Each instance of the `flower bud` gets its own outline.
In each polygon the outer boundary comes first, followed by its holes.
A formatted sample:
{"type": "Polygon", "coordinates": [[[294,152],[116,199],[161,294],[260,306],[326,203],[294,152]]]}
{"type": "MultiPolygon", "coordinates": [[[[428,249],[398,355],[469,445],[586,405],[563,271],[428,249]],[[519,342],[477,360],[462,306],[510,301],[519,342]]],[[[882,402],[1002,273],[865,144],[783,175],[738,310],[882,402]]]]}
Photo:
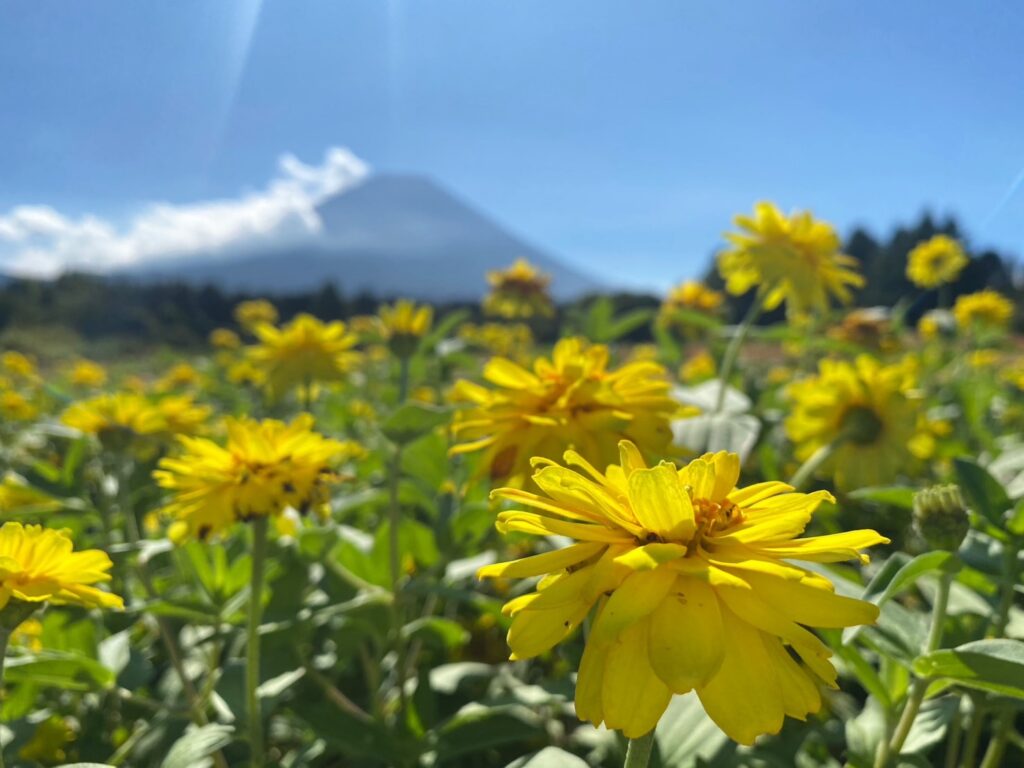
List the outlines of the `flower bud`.
{"type": "Polygon", "coordinates": [[[957,551],[969,528],[969,522],[965,503],[957,486],[950,484],[927,488],[914,495],[913,516],[915,526],[925,541],[936,550],[957,551]]]}

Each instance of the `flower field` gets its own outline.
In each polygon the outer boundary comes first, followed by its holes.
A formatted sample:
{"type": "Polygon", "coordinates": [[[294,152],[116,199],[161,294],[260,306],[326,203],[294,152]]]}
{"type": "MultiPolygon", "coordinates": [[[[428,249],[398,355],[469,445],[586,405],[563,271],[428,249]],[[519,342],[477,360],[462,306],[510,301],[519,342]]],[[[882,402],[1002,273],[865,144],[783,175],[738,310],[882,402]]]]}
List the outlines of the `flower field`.
{"type": "Polygon", "coordinates": [[[233,326],[214,330],[205,350],[173,359],[57,360],[41,349],[6,349],[0,358],[0,620],[2,765],[197,766],[554,768],[592,766],[981,766],[1024,765],[1024,614],[1018,596],[1024,535],[1024,349],[1013,329],[1019,307],[993,288],[954,296],[951,287],[971,260],[956,240],[940,235],[914,246],[905,269],[917,293],[889,309],[848,308],[867,279],[827,222],[762,203],[737,221],[717,262],[721,286],[683,282],[655,310],[618,311],[610,298],[595,298],[588,312],[568,317],[552,302],[548,278],[524,260],[490,275],[483,322],[402,299],[342,322],[299,313],[284,318],[268,299],[238,303],[233,326]],[[650,344],[625,341],[637,329],[649,329],[650,344]],[[560,331],[550,343],[538,331],[554,323],[560,331]],[[726,307],[739,296],[744,310],[731,318],[726,307]],[[933,309],[909,311],[922,296],[933,309]]]}

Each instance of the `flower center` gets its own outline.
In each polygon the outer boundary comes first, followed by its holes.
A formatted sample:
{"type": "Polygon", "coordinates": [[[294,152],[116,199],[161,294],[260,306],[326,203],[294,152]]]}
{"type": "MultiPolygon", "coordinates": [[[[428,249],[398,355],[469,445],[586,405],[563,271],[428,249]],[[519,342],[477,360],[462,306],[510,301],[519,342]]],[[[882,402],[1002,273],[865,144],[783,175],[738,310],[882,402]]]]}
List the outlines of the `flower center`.
{"type": "Polygon", "coordinates": [[[698,530],[702,530],[705,535],[721,530],[743,520],[741,509],[728,501],[716,502],[706,499],[692,499],[692,503],[698,530]]]}
{"type": "Polygon", "coordinates": [[[874,410],[866,406],[857,405],[851,407],[843,414],[840,424],[842,434],[852,442],[861,445],[866,445],[875,442],[881,434],[884,425],[882,421],[874,410]]]}

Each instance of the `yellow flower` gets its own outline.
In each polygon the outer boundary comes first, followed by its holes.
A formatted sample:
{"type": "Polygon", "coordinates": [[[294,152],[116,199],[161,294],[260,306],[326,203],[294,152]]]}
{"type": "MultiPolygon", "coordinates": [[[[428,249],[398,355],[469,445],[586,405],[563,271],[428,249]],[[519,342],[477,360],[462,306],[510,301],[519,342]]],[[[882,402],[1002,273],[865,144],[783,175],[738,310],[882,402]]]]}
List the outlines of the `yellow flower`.
{"type": "Polygon", "coordinates": [[[554,313],[554,307],[548,291],[550,277],[542,273],[525,259],[520,258],[511,266],[506,269],[488,272],[487,278],[492,290],[484,300],[483,307],[486,314],[511,319],[532,317],[536,315],[551,317],[554,313]]]}
{"type": "Polygon", "coordinates": [[[352,350],[357,342],[356,336],[348,332],[344,323],[340,321],[325,323],[309,314],[299,314],[288,324],[280,328],[264,324],[254,328],[259,344],[249,349],[249,360],[263,372],[265,386],[276,398],[298,385],[307,386],[317,381],[332,381],[341,379],[360,361],[360,355],[352,350]]]}
{"type": "Polygon", "coordinates": [[[912,463],[930,453],[932,442],[921,407],[921,400],[913,389],[915,382],[914,366],[910,361],[884,366],[870,355],[860,355],[854,362],[826,360],[821,361],[818,375],[796,382],[789,387],[787,393],[794,407],[785,424],[787,434],[795,445],[795,457],[803,462],[827,445],[841,441],[824,468],[833,472],[837,486],[844,490],[860,487],[879,485],[890,480],[912,463]]]}
{"type": "Polygon", "coordinates": [[[506,325],[498,323],[486,323],[479,325],[467,323],[460,327],[458,334],[460,339],[495,356],[506,357],[518,360],[526,356],[533,344],[533,333],[525,323],[515,323],[506,325]]]}
{"type": "Polygon", "coordinates": [[[415,388],[410,392],[409,397],[413,401],[430,404],[433,404],[437,402],[437,393],[431,386],[420,386],[415,388]]]}
{"type": "Polygon", "coordinates": [[[954,282],[969,261],[960,244],[953,238],[940,234],[916,245],[909,255],[906,271],[907,278],[915,285],[922,288],[935,288],[941,285],[954,282]]]}
{"type": "Polygon", "coordinates": [[[248,359],[241,359],[231,364],[227,370],[227,377],[229,381],[235,384],[249,384],[257,386],[262,386],[266,378],[264,373],[261,369],[254,365],[252,361],[248,359]]]}
{"type": "Polygon", "coordinates": [[[922,338],[929,341],[933,340],[944,334],[951,335],[955,329],[955,321],[952,314],[946,310],[929,310],[922,315],[918,322],[917,330],[922,338]]]}
{"type": "Polygon", "coordinates": [[[24,647],[33,653],[40,653],[44,647],[41,639],[43,631],[43,625],[37,618],[29,618],[22,622],[11,634],[10,641],[13,645],[24,647]]]}
{"type": "Polygon", "coordinates": [[[16,512],[24,513],[50,511],[60,508],[61,505],[59,501],[27,484],[24,480],[12,473],[6,473],[0,481],[0,514],[7,515],[16,512]]]}
{"type": "Polygon", "coordinates": [[[337,479],[331,470],[333,464],[353,454],[353,445],[332,440],[312,431],[313,419],[306,413],[288,424],[274,420],[226,420],[227,442],[224,447],[206,438],[180,437],[183,452],[179,456],[162,458],[153,476],[160,486],[174,493],[162,511],[178,520],[168,533],[177,542],[191,535],[203,539],[221,533],[237,521],[244,521],[256,516],[276,516],[290,506],[303,512],[326,504],[328,485],[337,479]]]}
{"type": "Polygon", "coordinates": [[[966,330],[981,328],[1004,328],[1008,325],[1014,314],[1014,307],[1011,301],[994,290],[986,289],[980,292],[959,296],[956,300],[953,311],[957,325],[966,330]]]}
{"type": "Polygon", "coordinates": [[[654,362],[633,362],[609,371],[609,349],[603,345],[590,345],[582,339],[570,338],[557,342],[550,360],[541,356],[534,361],[532,372],[504,358],[493,358],[484,367],[483,376],[493,389],[461,379],[452,392],[454,400],[471,404],[469,408],[456,414],[453,430],[460,443],[452,449],[453,454],[484,451],[483,468],[494,478],[512,477],[516,483],[527,475],[529,458],[535,455],[556,455],[571,446],[596,462],[608,462],[615,454],[617,441],[628,437],[652,455],[664,453],[672,437],[668,422],[678,405],[668,396],[669,382],[665,368],[654,362]]]}
{"type": "Polygon", "coordinates": [[[107,373],[104,367],[93,361],[85,359],[81,359],[76,362],[72,368],[70,374],[71,383],[76,386],[91,388],[101,387],[107,382],[107,373]]]}
{"type": "Polygon", "coordinates": [[[502,511],[496,525],[501,532],[566,537],[578,542],[567,547],[480,569],[480,577],[523,578],[542,576],[535,591],[510,600],[503,611],[514,618],[507,636],[514,660],[541,655],[571,634],[597,605],[577,677],[576,715],[636,739],[654,728],[674,694],[697,693],[706,712],[733,740],[750,745],[760,734],[780,732],[785,716],[803,719],[821,708],[820,684],[837,687],[830,651],[808,628],[837,628],[874,622],[879,610],[873,604],[837,595],[826,577],[786,561],[832,562],[867,558],[858,550],[888,541],[872,530],[799,539],[820,501],[833,499],[827,492],[796,493],[786,484],[769,481],[738,490],[739,458],[730,453],[707,454],[680,469],[668,461],[648,469],[633,443],[621,441],[619,459],[602,474],[572,450],[564,460],[577,471],[537,457],[534,479],[543,496],[506,487],[492,494],[533,510],[502,511]]]}
{"type": "Polygon", "coordinates": [[[190,364],[182,362],[173,366],[159,379],[154,383],[154,389],[158,392],[166,392],[182,388],[198,385],[201,379],[199,372],[190,364]]]}
{"type": "Polygon", "coordinates": [[[741,231],[725,234],[732,247],[718,256],[718,266],[729,294],[740,295],[757,286],[764,291],[764,307],[770,311],[785,301],[790,317],[827,311],[831,296],[847,304],[853,299],[850,288],[864,286],[864,280],[855,270],[858,261],[840,252],[840,239],[831,225],[813,218],[810,212],[797,212],[787,217],[771,202],[756,203],[754,217],[739,215],[734,221],[741,231]]]}
{"type": "Polygon", "coordinates": [[[9,374],[21,377],[27,379],[34,379],[37,375],[37,371],[35,363],[28,356],[16,351],[7,351],[0,358],[0,364],[9,374]]]}
{"type": "Polygon", "coordinates": [[[261,324],[274,324],[278,318],[277,308],[270,302],[264,299],[257,299],[240,302],[234,309],[234,316],[239,325],[245,329],[251,331],[261,324]]]}
{"type": "Polygon", "coordinates": [[[682,381],[688,383],[694,383],[703,381],[714,377],[716,373],[716,364],[714,359],[706,350],[702,350],[682,364],[679,371],[679,376],[682,381]]]}
{"type": "Polygon", "coordinates": [[[208,407],[195,404],[190,396],[167,397],[155,402],[137,393],[127,392],[101,395],[72,404],[61,417],[64,424],[89,434],[95,434],[102,438],[108,434],[124,432],[140,436],[165,435],[182,433],[189,434],[198,431],[209,417],[210,411],[208,407]]]}
{"type": "Polygon", "coordinates": [[[123,599],[91,585],[110,580],[111,560],[105,552],[98,550],[74,551],[68,531],[47,529],[37,525],[24,525],[16,522],[6,522],[0,529],[0,608],[5,607],[11,599],[32,603],[47,601],[57,604],[79,605],[87,607],[123,607],[123,599]]]}
{"type": "Polygon", "coordinates": [[[217,328],[210,333],[209,338],[209,342],[212,347],[223,350],[231,350],[236,349],[241,346],[241,340],[236,332],[226,328],[217,328]]]}
{"type": "Polygon", "coordinates": [[[379,315],[384,336],[388,341],[392,352],[399,357],[408,357],[414,353],[420,341],[430,329],[433,321],[433,308],[428,305],[417,306],[414,302],[407,300],[399,300],[392,306],[385,305],[380,308],[379,315]]]}
{"type": "MultiPolygon", "coordinates": [[[[673,325],[680,310],[687,310],[709,315],[716,315],[721,308],[725,297],[721,292],[712,289],[700,282],[694,281],[686,281],[676,286],[671,290],[662,303],[658,315],[658,323],[663,326],[673,325]]],[[[685,320],[682,325],[686,325],[685,320]]]]}
{"type": "Polygon", "coordinates": [[[12,421],[31,421],[38,415],[39,409],[28,398],[16,391],[11,390],[0,393],[0,415],[12,421]]]}
{"type": "Polygon", "coordinates": [[[884,308],[874,307],[855,309],[849,312],[838,326],[830,329],[828,335],[832,338],[852,344],[877,350],[890,349],[895,346],[889,314],[884,308]]]}
{"type": "Polygon", "coordinates": [[[348,411],[354,419],[365,421],[372,424],[376,422],[378,417],[377,412],[373,405],[367,401],[362,399],[353,399],[348,404],[348,411]]]}
{"type": "Polygon", "coordinates": [[[999,363],[1001,356],[999,351],[992,349],[980,349],[971,352],[968,356],[968,363],[972,368],[990,369],[999,363]]]}

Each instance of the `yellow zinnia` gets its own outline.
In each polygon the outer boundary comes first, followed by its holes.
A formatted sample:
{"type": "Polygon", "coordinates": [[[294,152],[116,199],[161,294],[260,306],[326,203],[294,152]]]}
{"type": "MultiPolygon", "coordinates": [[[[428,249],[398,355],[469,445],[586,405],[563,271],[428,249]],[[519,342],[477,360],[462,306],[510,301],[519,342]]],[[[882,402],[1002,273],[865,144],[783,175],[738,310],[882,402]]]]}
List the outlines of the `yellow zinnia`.
{"type": "Polygon", "coordinates": [[[254,331],[260,343],[249,349],[249,360],[262,372],[264,383],[273,396],[279,396],[299,385],[306,387],[317,381],[333,381],[341,379],[360,361],[360,355],[351,349],[357,344],[357,337],[347,330],[345,323],[338,321],[325,323],[310,314],[299,314],[289,323],[279,328],[266,324],[258,325],[254,331]]]}
{"type": "Polygon", "coordinates": [[[73,544],[67,531],[47,529],[37,525],[24,525],[16,522],[6,522],[0,529],[0,608],[6,607],[11,599],[32,603],[47,601],[58,604],[73,604],[88,607],[123,607],[123,600],[118,596],[101,590],[91,585],[109,580],[112,563],[108,555],[100,550],[73,551],[73,544]]]}
{"type": "Polygon", "coordinates": [[[312,430],[313,420],[307,413],[288,424],[275,420],[226,420],[227,442],[224,447],[206,438],[181,437],[182,454],[163,458],[153,475],[160,486],[174,493],[162,511],[178,520],[169,532],[172,539],[180,541],[190,535],[202,539],[220,533],[236,522],[259,516],[277,516],[289,506],[303,512],[326,504],[328,485],[337,479],[331,470],[335,463],[356,454],[355,446],[326,438],[312,430]]]}
{"type": "Polygon", "coordinates": [[[118,433],[126,433],[138,436],[167,436],[177,434],[193,434],[200,431],[212,411],[208,406],[196,404],[191,396],[175,396],[153,401],[141,394],[130,392],[101,395],[75,403],[66,409],[61,418],[66,425],[88,434],[94,434],[101,438],[118,433]]]}
{"type": "Polygon", "coordinates": [[[505,487],[492,494],[537,511],[501,511],[498,530],[575,539],[570,546],[523,559],[482,567],[480,577],[511,578],[542,577],[535,591],[510,600],[503,609],[513,620],[507,636],[513,659],[533,658],[570,636],[597,605],[576,682],[576,711],[579,718],[619,730],[632,739],[652,731],[674,695],[695,690],[709,716],[734,740],[749,745],[761,734],[780,732],[785,716],[803,719],[821,708],[820,684],[837,687],[830,651],[807,627],[837,628],[874,622],[879,610],[873,604],[837,595],[826,577],[786,561],[832,562],[865,557],[858,550],[888,541],[872,530],[799,539],[820,501],[833,499],[827,492],[798,493],[782,482],[765,482],[738,490],[740,459],[733,453],[706,454],[680,469],[667,461],[648,469],[633,443],[621,441],[619,461],[602,474],[572,450],[564,460],[577,471],[538,457],[534,479],[544,496],[505,487]]]}
{"type": "Polygon", "coordinates": [[[996,291],[990,289],[986,289],[979,292],[960,296],[956,300],[953,311],[957,325],[966,330],[985,328],[995,329],[1004,328],[1008,325],[1013,316],[1014,306],[1011,301],[996,291]]]}
{"type": "Polygon", "coordinates": [[[39,412],[38,407],[22,394],[13,390],[0,392],[0,416],[12,421],[29,421],[35,418],[39,412]]]}
{"type": "Polygon", "coordinates": [[[12,350],[4,353],[0,358],[0,365],[4,370],[13,375],[28,379],[33,379],[37,377],[37,369],[34,361],[22,353],[12,350]]]}
{"type": "Polygon", "coordinates": [[[535,315],[550,316],[554,315],[554,307],[548,291],[550,277],[542,273],[525,259],[521,258],[507,269],[488,272],[487,278],[492,290],[484,300],[483,307],[486,314],[510,319],[534,317],[535,315]]]}
{"type": "Polygon", "coordinates": [[[154,383],[154,391],[159,392],[166,392],[198,385],[201,380],[200,373],[190,364],[183,362],[174,365],[161,377],[154,383]]]}
{"type": "Polygon", "coordinates": [[[921,398],[913,388],[915,383],[914,368],[910,361],[884,366],[870,355],[860,355],[854,362],[826,360],[820,362],[818,375],[794,383],[786,390],[794,408],[785,423],[786,432],[795,445],[796,458],[804,462],[827,445],[834,445],[832,456],[823,468],[834,473],[836,485],[843,490],[881,484],[890,480],[915,460],[930,455],[932,442],[923,412],[921,398]]]}
{"type": "Polygon", "coordinates": [[[680,310],[689,310],[711,315],[716,314],[721,308],[725,298],[723,294],[697,281],[686,281],[672,288],[662,303],[658,315],[658,322],[662,325],[668,325],[672,324],[680,310]]]}
{"type": "Polygon", "coordinates": [[[418,305],[408,300],[399,300],[393,305],[383,305],[379,311],[380,325],[392,351],[397,357],[408,357],[414,353],[420,341],[429,331],[433,320],[433,308],[428,305],[418,305]]]}
{"type": "Polygon", "coordinates": [[[729,293],[740,296],[756,286],[764,292],[763,307],[771,311],[785,301],[790,317],[827,311],[831,296],[847,304],[853,299],[850,288],[864,286],[864,279],[855,271],[858,261],[842,253],[840,240],[832,225],[814,218],[810,212],[802,211],[786,217],[772,202],[758,202],[753,216],[738,215],[734,220],[741,231],[726,233],[725,237],[733,246],[718,256],[718,267],[729,293]]]}
{"type": "Polygon", "coordinates": [[[501,356],[488,361],[482,375],[492,388],[463,380],[457,382],[452,394],[454,400],[471,404],[469,408],[456,414],[453,431],[460,443],[451,450],[454,454],[484,451],[483,467],[494,478],[512,477],[517,482],[527,474],[531,455],[556,455],[571,446],[595,462],[608,462],[615,454],[618,440],[630,438],[651,455],[664,453],[672,437],[668,421],[678,406],[668,395],[669,381],[666,370],[654,361],[634,362],[610,371],[608,346],[598,344],[590,345],[579,337],[559,340],[550,358],[537,357],[532,372],[501,356]]]}
{"type": "Polygon", "coordinates": [[[277,308],[270,302],[264,299],[242,301],[234,308],[234,316],[239,325],[245,329],[251,331],[261,324],[274,324],[278,318],[277,308]]]}
{"type": "Polygon", "coordinates": [[[909,253],[906,274],[907,278],[915,285],[922,288],[935,288],[941,285],[954,282],[969,261],[960,244],[953,238],[940,234],[920,243],[909,253]]]}

